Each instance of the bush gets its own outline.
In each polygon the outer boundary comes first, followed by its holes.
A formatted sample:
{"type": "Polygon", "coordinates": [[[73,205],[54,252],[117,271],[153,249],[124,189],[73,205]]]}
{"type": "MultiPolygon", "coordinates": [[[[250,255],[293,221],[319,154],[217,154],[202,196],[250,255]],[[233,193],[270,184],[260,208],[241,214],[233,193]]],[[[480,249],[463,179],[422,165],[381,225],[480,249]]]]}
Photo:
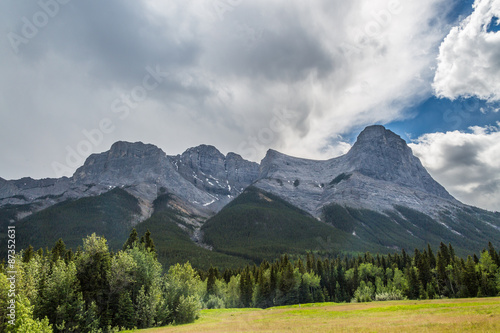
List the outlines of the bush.
{"type": "Polygon", "coordinates": [[[357,289],[354,294],[354,299],[353,297],[352,302],[370,302],[373,300],[372,297],[374,293],[374,288],[371,283],[368,283],[368,285],[363,281],[361,281],[360,285],[357,289]]]}
{"type": "Polygon", "coordinates": [[[209,295],[207,302],[205,304],[205,308],[210,309],[221,309],[225,308],[224,300],[217,296],[213,295],[209,295]]]}
{"type": "Polygon", "coordinates": [[[375,296],[375,301],[385,301],[400,300],[404,300],[405,298],[401,291],[397,289],[392,289],[394,290],[383,292],[377,293],[375,296]]]}

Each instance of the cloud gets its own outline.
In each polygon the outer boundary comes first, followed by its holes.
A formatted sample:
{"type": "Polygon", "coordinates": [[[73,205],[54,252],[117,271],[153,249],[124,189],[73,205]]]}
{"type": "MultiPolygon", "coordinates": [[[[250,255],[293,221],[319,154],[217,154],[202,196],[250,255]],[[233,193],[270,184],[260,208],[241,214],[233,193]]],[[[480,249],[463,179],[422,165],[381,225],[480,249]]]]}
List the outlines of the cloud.
{"type": "MultiPolygon", "coordinates": [[[[88,0],[60,4],[57,12],[38,28],[38,32],[19,45],[17,54],[7,38],[0,39],[0,83],[1,141],[10,143],[0,146],[0,175],[5,178],[58,176],[53,167],[54,162],[68,166],[64,174],[70,176],[75,167],[67,165],[68,151],[80,151],[81,160],[92,152],[104,151],[116,140],[141,141],[156,144],[170,154],[180,153],[188,147],[203,143],[215,145],[224,152],[234,151],[258,162],[270,147],[292,155],[314,158],[330,158],[345,151],[349,144],[339,136],[373,123],[383,123],[404,117],[403,109],[424,99],[432,93],[430,85],[438,46],[449,29],[444,14],[452,4],[445,0],[424,0],[417,2],[390,0],[319,1],[308,3],[299,0],[251,1],[202,0],[184,1],[106,1],[88,0]],[[117,99],[123,103],[141,91],[148,67],[160,69],[165,75],[159,85],[130,107],[126,117],[124,112],[117,112],[117,99]],[[83,133],[98,129],[103,118],[112,121],[113,129],[94,144],[83,133]]],[[[27,21],[33,23],[43,10],[37,2],[7,1],[0,2],[0,21],[4,32],[22,36],[27,21]]]]}
{"type": "Polygon", "coordinates": [[[409,145],[417,156],[418,156],[431,175],[447,189],[454,196],[465,203],[477,206],[486,209],[500,211],[500,121],[497,126],[471,127],[469,132],[454,131],[443,133],[429,133],[420,137],[409,145]]]}
{"type": "Polygon", "coordinates": [[[498,32],[498,19],[500,15],[500,0],[476,0],[473,6],[474,10],[472,14],[466,18],[457,26],[453,28],[440,46],[437,68],[434,79],[433,87],[437,96],[453,99],[460,97],[476,97],[490,101],[500,101],[500,62],[500,32],[498,32]]]}

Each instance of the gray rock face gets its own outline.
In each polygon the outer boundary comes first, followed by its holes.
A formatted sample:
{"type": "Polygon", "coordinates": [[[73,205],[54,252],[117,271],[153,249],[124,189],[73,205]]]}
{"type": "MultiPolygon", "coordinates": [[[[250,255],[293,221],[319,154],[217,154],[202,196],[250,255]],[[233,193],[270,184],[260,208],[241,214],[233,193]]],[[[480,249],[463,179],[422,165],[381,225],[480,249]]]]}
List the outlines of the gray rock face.
{"type": "Polygon", "coordinates": [[[346,155],[323,161],[310,160],[292,157],[270,150],[261,162],[259,179],[254,186],[278,195],[286,200],[319,218],[324,206],[333,202],[360,208],[365,208],[378,211],[392,209],[394,205],[403,205],[432,215],[445,207],[461,204],[429,175],[404,141],[397,135],[381,126],[369,126],[359,135],[357,141],[346,155]]]}
{"type": "Polygon", "coordinates": [[[170,193],[183,202],[183,209],[207,217],[219,210],[256,179],[258,172],[258,164],[244,160],[238,154],[230,153],[225,157],[214,147],[204,145],[189,149],[180,156],[168,156],[159,148],[150,144],[122,142],[115,142],[108,151],[98,154],[92,154],[71,178],[49,179],[36,180],[28,178],[10,181],[0,180],[0,207],[10,204],[16,205],[31,204],[31,211],[37,211],[62,201],[101,194],[115,187],[121,187],[139,199],[144,219],[152,214],[152,203],[161,194],[170,193]]]}
{"type": "Polygon", "coordinates": [[[257,178],[259,167],[257,163],[246,161],[239,155],[233,153],[229,153],[225,156],[213,146],[206,145],[202,145],[186,150],[183,154],[168,157],[181,176],[199,189],[213,195],[213,202],[210,206],[215,206],[217,211],[239,194],[257,178]]]}
{"type": "Polygon", "coordinates": [[[411,148],[399,136],[379,125],[366,127],[358,137],[356,142],[351,149],[345,156],[346,162],[356,171],[368,177],[401,185],[407,187],[421,190],[445,199],[453,199],[449,193],[438,183],[434,181],[422,165],[419,159],[413,155],[411,148]]]}

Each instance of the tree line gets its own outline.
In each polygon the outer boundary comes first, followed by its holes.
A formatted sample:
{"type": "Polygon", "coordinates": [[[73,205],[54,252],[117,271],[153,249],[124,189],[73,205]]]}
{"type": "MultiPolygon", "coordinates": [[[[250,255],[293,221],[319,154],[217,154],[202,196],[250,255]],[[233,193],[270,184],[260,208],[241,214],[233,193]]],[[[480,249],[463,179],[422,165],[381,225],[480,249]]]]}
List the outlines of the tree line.
{"type": "Polygon", "coordinates": [[[303,258],[292,260],[286,254],[271,264],[264,260],[259,266],[255,265],[236,270],[226,270],[221,274],[217,268],[199,272],[200,277],[207,282],[206,298],[209,302],[204,303],[208,307],[264,307],[314,302],[359,302],[412,299],[460,298],[498,296],[500,291],[500,256],[491,243],[478,256],[474,254],[466,259],[456,256],[452,246],[441,243],[436,255],[430,246],[422,251],[417,249],[410,255],[404,250],[398,253],[383,255],[373,255],[368,252],[357,256],[341,256],[334,258],[321,258],[309,253],[303,258]]]}
{"type": "Polygon", "coordinates": [[[156,257],[155,246],[148,230],[140,239],[134,229],[121,250],[115,253],[109,250],[106,239],[93,234],[83,240],[83,246],[75,252],[67,249],[61,239],[51,249],[34,251],[31,246],[19,254],[16,261],[16,327],[9,326],[6,319],[8,283],[6,265],[0,266],[0,331],[73,332],[112,332],[136,327],[141,328],[193,322],[202,308],[266,307],[315,302],[359,302],[410,299],[422,299],[491,296],[497,296],[500,291],[500,256],[491,243],[478,256],[474,254],[466,259],[456,256],[452,246],[441,243],[435,255],[430,245],[422,251],[417,249],[410,255],[404,250],[393,254],[381,255],[366,254],[354,256],[343,255],[332,258],[323,258],[312,253],[293,257],[285,254],[272,262],[264,260],[259,264],[221,271],[213,267],[206,271],[194,269],[189,263],[173,265],[165,272],[156,257]]]}

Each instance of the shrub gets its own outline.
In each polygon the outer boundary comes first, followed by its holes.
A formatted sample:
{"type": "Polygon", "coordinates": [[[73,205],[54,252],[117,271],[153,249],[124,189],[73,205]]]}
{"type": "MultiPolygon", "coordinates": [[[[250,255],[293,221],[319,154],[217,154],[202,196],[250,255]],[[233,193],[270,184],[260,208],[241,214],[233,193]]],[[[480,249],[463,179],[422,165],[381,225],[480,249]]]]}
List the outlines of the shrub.
{"type": "Polygon", "coordinates": [[[372,297],[374,293],[374,288],[371,283],[368,283],[368,285],[363,281],[361,281],[360,285],[356,290],[354,294],[354,299],[353,297],[352,302],[370,302],[373,300],[372,297]]]}
{"type": "Polygon", "coordinates": [[[221,309],[225,308],[224,300],[221,298],[215,295],[209,295],[207,302],[205,304],[205,308],[210,309],[221,309]]]}
{"type": "Polygon", "coordinates": [[[377,293],[375,296],[375,301],[385,301],[400,300],[404,300],[405,298],[403,294],[400,290],[396,289],[392,289],[394,290],[383,292],[377,293]]]}

